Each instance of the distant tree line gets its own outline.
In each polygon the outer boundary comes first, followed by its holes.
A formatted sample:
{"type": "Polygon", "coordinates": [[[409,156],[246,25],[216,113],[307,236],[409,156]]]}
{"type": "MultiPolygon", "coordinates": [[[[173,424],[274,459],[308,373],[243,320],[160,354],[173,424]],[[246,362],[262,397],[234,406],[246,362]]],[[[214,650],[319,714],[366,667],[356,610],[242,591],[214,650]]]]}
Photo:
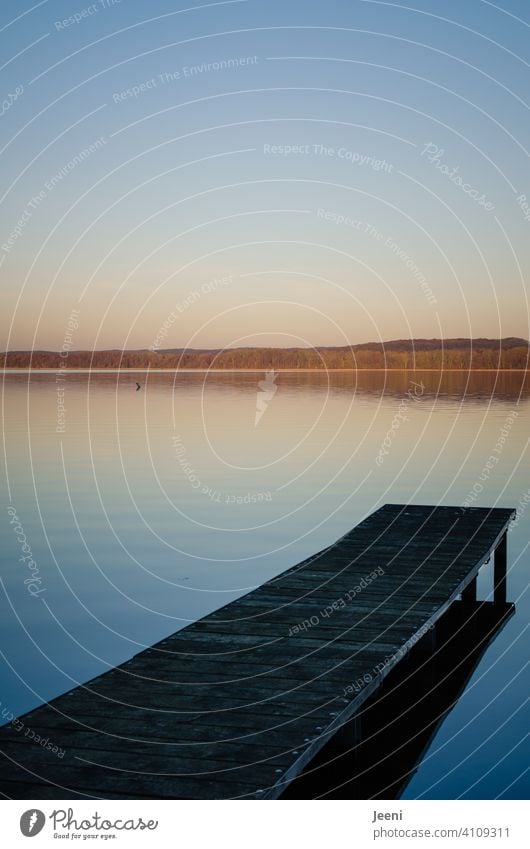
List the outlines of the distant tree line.
{"type": "Polygon", "coordinates": [[[98,368],[229,369],[381,369],[434,369],[438,370],[527,369],[529,364],[529,344],[525,339],[509,338],[501,340],[480,339],[414,340],[398,340],[386,343],[370,343],[340,347],[296,348],[239,348],[218,350],[170,349],[156,351],[140,350],[69,351],[67,358],[55,352],[41,351],[14,351],[0,354],[0,368],[98,368]]]}

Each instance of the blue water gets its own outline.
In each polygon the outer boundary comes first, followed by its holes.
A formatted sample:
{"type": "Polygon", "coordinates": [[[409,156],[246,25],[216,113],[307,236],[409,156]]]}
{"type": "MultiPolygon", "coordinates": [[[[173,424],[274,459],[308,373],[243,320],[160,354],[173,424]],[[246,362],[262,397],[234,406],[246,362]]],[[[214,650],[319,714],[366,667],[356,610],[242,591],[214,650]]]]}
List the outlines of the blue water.
{"type": "MultiPolygon", "coordinates": [[[[519,375],[404,373],[279,373],[274,378],[275,391],[266,392],[261,419],[255,423],[261,373],[126,373],[62,373],[66,383],[57,383],[55,373],[8,373],[4,379],[4,448],[0,607],[1,691],[2,722],[90,678],[252,588],[332,542],[385,502],[493,505],[519,508],[519,517],[509,533],[509,596],[518,610],[484,656],[457,705],[444,720],[406,791],[405,798],[520,798],[528,795],[527,696],[528,549],[530,536],[529,413],[530,382],[519,375]]],[[[479,598],[490,594],[492,577],[487,566],[479,580],[479,598]]]]}

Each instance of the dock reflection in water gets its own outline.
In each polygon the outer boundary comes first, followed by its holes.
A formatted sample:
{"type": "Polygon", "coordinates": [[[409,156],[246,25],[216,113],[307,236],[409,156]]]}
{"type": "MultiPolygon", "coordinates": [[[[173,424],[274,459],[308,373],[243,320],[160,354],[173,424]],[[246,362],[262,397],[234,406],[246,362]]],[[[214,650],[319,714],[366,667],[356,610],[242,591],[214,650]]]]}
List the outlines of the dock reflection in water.
{"type": "Polygon", "coordinates": [[[327,798],[333,799],[400,799],[422,761],[437,731],[462,694],[486,651],[515,612],[514,603],[475,602],[456,601],[438,622],[434,632],[428,632],[403,661],[388,675],[383,684],[361,710],[319,754],[299,778],[294,780],[281,799],[327,798]]]}

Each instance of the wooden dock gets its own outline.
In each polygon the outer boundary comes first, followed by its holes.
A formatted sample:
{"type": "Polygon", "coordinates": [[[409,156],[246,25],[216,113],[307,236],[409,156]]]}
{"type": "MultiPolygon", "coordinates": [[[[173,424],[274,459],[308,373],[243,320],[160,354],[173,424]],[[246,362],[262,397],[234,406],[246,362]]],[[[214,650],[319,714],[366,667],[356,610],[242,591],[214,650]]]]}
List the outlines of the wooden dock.
{"type": "Polygon", "coordinates": [[[515,510],[389,504],[376,511],[334,544],[240,598],[146,650],[120,666],[34,710],[0,730],[1,773],[0,792],[4,797],[24,799],[73,798],[178,798],[182,799],[277,798],[339,730],[354,718],[392,670],[396,670],[419,640],[433,648],[436,623],[460,595],[465,603],[475,600],[478,569],[494,555],[494,604],[506,603],[506,532],[515,510]],[[46,747],[47,743],[64,751],[62,758],[46,747]]]}

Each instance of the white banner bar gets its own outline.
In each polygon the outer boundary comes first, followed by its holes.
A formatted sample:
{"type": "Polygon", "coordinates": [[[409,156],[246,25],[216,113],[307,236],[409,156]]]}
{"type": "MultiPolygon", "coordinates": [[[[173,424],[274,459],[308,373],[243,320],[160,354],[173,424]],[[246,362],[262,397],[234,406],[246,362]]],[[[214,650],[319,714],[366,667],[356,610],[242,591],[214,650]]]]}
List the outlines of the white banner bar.
{"type": "Polygon", "coordinates": [[[2,845],[10,848],[28,845],[28,839],[35,836],[35,847],[79,844],[136,847],[203,849],[210,847],[233,849],[288,849],[293,846],[308,849],[361,849],[365,847],[461,847],[498,847],[502,849],[525,849],[529,846],[528,827],[524,814],[525,802],[519,801],[376,801],[303,801],[267,803],[263,801],[107,801],[5,801],[1,805],[2,845]]]}

